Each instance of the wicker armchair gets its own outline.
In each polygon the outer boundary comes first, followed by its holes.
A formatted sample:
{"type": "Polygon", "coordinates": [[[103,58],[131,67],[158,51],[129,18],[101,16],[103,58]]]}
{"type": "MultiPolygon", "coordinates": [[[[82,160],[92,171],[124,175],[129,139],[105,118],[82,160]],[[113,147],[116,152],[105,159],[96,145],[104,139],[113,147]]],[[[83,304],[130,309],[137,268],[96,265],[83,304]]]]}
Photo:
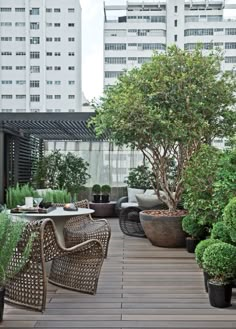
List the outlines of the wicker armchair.
{"type": "Polygon", "coordinates": [[[23,269],[6,284],[6,295],[5,300],[12,303],[41,311],[45,310],[47,285],[45,262],[52,261],[52,264],[49,276],[49,282],[67,289],[75,290],[81,292],[91,294],[95,294],[97,289],[97,285],[102,264],[104,259],[103,252],[103,248],[101,244],[98,240],[90,240],[68,249],[62,247],[59,243],[54,223],[51,219],[47,219],[29,222],[19,245],[15,252],[10,265],[12,267],[17,267],[19,257],[22,257],[21,253],[28,240],[29,235],[33,232],[37,234],[33,243],[31,255],[23,269]]]}
{"type": "MultiPolygon", "coordinates": [[[[106,219],[98,219],[94,220],[90,214],[87,215],[80,215],[76,217],[70,218],[66,223],[63,230],[65,242],[66,247],[71,247],[76,244],[81,243],[90,239],[96,239],[100,241],[103,247],[105,259],[107,256],[109,243],[111,235],[111,229],[109,224],[106,219]]],[[[75,203],[76,206],[80,208],[89,208],[89,200],[83,200],[75,203]]]]}

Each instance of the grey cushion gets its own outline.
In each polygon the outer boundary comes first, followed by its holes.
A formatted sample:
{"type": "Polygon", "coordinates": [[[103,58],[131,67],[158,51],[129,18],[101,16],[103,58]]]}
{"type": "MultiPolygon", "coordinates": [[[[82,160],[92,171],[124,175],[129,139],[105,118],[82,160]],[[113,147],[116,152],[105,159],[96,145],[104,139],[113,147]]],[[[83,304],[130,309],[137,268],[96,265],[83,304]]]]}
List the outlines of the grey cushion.
{"type": "Polygon", "coordinates": [[[143,194],[144,192],[144,190],[142,189],[128,188],[128,202],[131,203],[135,202],[135,203],[137,202],[136,195],[137,194],[143,194]]]}
{"type": "Polygon", "coordinates": [[[136,198],[138,202],[139,207],[143,209],[150,209],[158,206],[163,204],[164,203],[160,200],[158,198],[156,195],[152,195],[136,194],[136,198]]]}

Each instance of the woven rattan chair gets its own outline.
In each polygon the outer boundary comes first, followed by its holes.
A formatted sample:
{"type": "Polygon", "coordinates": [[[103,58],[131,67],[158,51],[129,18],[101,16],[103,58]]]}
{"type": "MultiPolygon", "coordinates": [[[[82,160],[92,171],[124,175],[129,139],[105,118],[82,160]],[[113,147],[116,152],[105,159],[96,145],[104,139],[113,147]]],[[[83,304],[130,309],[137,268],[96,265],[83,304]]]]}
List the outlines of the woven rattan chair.
{"type": "MultiPolygon", "coordinates": [[[[64,227],[63,234],[64,232],[65,245],[68,247],[74,246],[76,244],[81,243],[90,239],[96,239],[100,241],[103,247],[104,253],[104,257],[107,257],[109,242],[111,235],[111,229],[109,224],[106,219],[98,219],[94,220],[90,214],[86,215],[81,215],[72,218],[67,221],[64,227]]],[[[89,200],[83,200],[75,203],[76,206],[80,208],[89,208],[89,200]]]]}
{"type": "Polygon", "coordinates": [[[89,240],[85,242],[68,249],[62,247],[59,243],[54,223],[51,219],[32,221],[28,224],[21,241],[12,259],[10,266],[17,267],[18,260],[25,245],[28,240],[29,236],[32,232],[36,232],[36,237],[33,243],[31,255],[25,266],[22,269],[6,286],[6,295],[5,300],[12,303],[41,311],[45,310],[47,285],[45,262],[52,261],[52,264],[49,276],[49,282],[64,288],[90,294],[95,294],[97,289],[97,285],[102,264],[104,259],[103,252],[103,248],[101,244],[98,240],[89,240]]]}
{"type": "Polygon", "coordinates": [[[130,236],[139,237],[146,237],[141,224],[140,222],[139,213],[142,209],[138,207],[126,207],[128,208],[123,208],[120,210],[119,217],[119,223],[121,231],[125,234],[130,236]]]}

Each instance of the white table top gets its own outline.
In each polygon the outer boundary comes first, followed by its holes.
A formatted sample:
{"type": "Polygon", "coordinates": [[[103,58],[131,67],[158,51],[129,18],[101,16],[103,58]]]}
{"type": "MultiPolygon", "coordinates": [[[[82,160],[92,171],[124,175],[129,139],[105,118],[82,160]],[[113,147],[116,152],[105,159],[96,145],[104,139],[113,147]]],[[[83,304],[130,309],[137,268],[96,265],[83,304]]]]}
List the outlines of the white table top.
{"type": "Polygon", "coordinates": [[[78,210],[76,211],[66,211],[62,208],[64,207],[57,207],[56,209],[47,213],[15,213],[11,215],[15,216],[30,217],[41,218],[66,217],[70,217],[80,215],[84,215],[93,213],[95,211],[92,209],[82,208],[78,208],[78,210]]]}

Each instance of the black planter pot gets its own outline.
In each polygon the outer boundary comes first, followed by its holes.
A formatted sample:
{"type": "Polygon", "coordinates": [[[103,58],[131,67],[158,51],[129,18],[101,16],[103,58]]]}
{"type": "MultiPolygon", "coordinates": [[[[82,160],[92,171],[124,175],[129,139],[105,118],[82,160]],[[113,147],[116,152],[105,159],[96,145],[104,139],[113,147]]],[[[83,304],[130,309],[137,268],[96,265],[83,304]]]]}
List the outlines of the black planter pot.
{"type": "Polygon", "coordinates": [[[208,292],[210,304],[211,306],[219,308],[223,308],[231,306],[232,288],[232,287],[231,283],[226,284],[222,285],[218,284],[215,284],[210,281],[208,281],[208,292]]]}
{"type": "Polygon", "coordinates": [[[108,203],[109,201],[109,195],[102,195],[102,203],[108,203]]]}
{"type": "Polygon", "coordinates": [[[203,271],[204,282],[205,290],[208,294],[208,281],[210,278],[209,274],[208,273],[203,271]]]}
{"type": "Polygon", "coordinates": [[[92,202],[96,203],[99,203],[100,201],[100,195],[93,195],[94,201],[92,202]]]}
{"type": "Polygon", "coordinates": [[[0,323],[3,319],[4,305],[5,287],[4,289],[4,287],[0,287],[0,323]]]}
{"type": "Polygon", "coordinates": [[[188,237],[186,239],[186,250],[190,253],[194,253],[195,251],[195,249],[197,245],[199,242],[199,240],[194,238],[188,237]]]}

